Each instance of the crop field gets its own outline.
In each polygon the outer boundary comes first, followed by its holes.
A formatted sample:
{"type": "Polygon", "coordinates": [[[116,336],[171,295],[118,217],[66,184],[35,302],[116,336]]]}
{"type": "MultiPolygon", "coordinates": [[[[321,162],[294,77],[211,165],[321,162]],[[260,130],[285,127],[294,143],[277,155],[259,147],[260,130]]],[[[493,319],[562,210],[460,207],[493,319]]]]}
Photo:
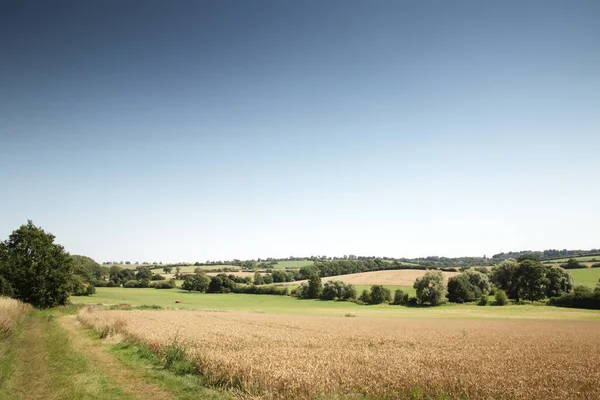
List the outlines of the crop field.
{"type": "Polygon", "coordinates": [[[568,270],[571,275],[574,279],[576,284],[583,284],[594,288],[598,282],[600,278],[600,268],[585,268],[583,269],[574,269],[568,270]]]}
{"type": "MultiPolygon", "coordinates": [[[[355,285],[362,285],[407,286],[412,287],[417,277],[423,276],[427,271],[423,270],[407,269],[405,270],[389,270],[375,271],[352,274],[333,276],[322,278],[323,283],[324,282],[335,280],[355,285]]],[[[458,274],[458,272],[442,272],[446,280],[458,274]]],[[[296,282],[289,282],[288,285],[296,285],[305,281],[298,281],[296,282]]]]}
{"type": "Polygon", "coordinates": [[[370,396],[386,398],[410,397],[416,393],[427,396],[449,395],[454,397],[543,399],[596,398],[600,397],[600,369],[597,364],[600,354],[600,324],[596,322],[575,321],[461,320],[408,320],[370,319],[367,323],[359,318],[306,317],[233,312],[175,311],[111,311],[88,308],[80,311],[79,320],[100,330],[106,327],[118,327],[119,333],[159,350],[175,343],[182,346],[204,376],[215,384],[231,384],[249,396],[288,398],[314,398],[320,396],[370,396]]]}
{"type": "Polygon", "coordinates": [[[0,341],[12,334],[12,332],[19,321],[26,312],[33,308],[29,305],[21,302],[17,300],[5,297],[0,297],[0,341]]]}
{"type": "Polygon", "coordinates": [[[115,288],[97,288],[97,293],[91,296],[71,297],[73,304],[95,305],[99,304],[112,305],[125,303],[133,306],[156,305],[167,308],[180,309],[226,311],[250,311],[260,313],[319,316],[343,316],[349,313],[358,317],[397,318],[490,319],[541,319],[564,320],[589,320],[600,321],[600,312],[592,310],[553,307],[541,305],[509,305],[501,307],[449,303],[443,306],[430,308],[395,306],[386,304],[365,306],[349,302],[310,300],[302,300],[288,296],[237,294],[209,294],[183,291],[174,289],[170,290],[115,288]],[[182,303],[174,303],[178,299],[182,303]]]}
{"type": "Polygon", "coordinates": [[[282,261],[276,262],[278,263],[274,265],[274,268],[279,269],[298,269],[307,266],[313,265],[314,263],[315,262],[309,260],[307,261],[282,261]]]}

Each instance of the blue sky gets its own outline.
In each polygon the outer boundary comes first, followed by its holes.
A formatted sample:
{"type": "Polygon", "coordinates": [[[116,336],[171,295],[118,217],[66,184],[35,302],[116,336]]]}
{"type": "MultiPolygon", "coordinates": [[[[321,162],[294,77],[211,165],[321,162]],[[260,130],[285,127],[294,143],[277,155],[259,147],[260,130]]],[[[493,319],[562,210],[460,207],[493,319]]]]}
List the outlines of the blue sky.
{"type": "Polygon", "coordinates": [[[169,261],[346,254],[410,257],[433,255],[489,255],[508,250],[599,247],[600,101],[600,3],[593,1],[453,1],[306,1],[51,2],[11,1],[0,4],[0,230],[3,238],[29,218],[55,235],[68,251],[103,260],[169,261]]]}

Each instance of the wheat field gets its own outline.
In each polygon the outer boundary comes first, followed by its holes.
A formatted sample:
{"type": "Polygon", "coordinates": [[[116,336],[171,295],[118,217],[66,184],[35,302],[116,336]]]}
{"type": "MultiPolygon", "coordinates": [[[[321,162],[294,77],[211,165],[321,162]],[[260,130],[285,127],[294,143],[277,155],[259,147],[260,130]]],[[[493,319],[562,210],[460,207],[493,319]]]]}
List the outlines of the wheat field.
{"type": "Polygon", "coordinates": [[[245,312],[169,311],[114,311],[86,308],[78,315],[82,322],[97,329],[113,327],[126,337],[157,349],[176,342],[184,346],[200,372],[213,384],[235,387],[248,397],[306,399],[319,397],[364,395],[385,398],[409,398],[415,394],[427,396],[449,396],[474,399],[500,398],[515,399],[562,399],[571,398],[600,399],[600,326],[597,322],[577,321],[497,320],[471,320],[371,319],[335,317],[308,317],[262,314],[245,312]]]}
{"type": "MultiPolygon", "coordinates": [[[[407,269],[403,270],[386,270],[374,271],[352,274],[332,276],[322,278],[322,282],[333,281],[341,281],[345,283],[356,285],[377,285],[400,286],[413,286],[416,278],[421,277],[427,272],[426,270],[407,269]]],[[[458,272],[449,272],[443,271],[442,273],[446,281],[450,278],[459,274],[458,272]]],[[[285,285],[299,285],[307,280],[289,282],[285,285]]]]}
{"type": "Polygon", "coordinates": [[[16,325],[26,312],[33,308],[29,305],[21,302],[17,300],[5,297],[0,297],[0,339],[11,335],[16,325]]]}

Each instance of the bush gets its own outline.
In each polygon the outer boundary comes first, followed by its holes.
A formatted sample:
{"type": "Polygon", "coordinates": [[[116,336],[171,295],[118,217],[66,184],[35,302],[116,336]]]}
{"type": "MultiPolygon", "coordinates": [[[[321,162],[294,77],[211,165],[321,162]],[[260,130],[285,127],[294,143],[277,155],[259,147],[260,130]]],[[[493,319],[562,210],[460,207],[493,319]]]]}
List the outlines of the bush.
{"type": "Polygon", "coordinates": [[[418,305],[418,299],[415,297],[409,297],[408,302],[405,304],[409,306],[414,306],[418,305]]]}
{"type": "Polygon", "coordinates": [[[562,264],[561,267],[565,269],[575,269],[586,268],[586,266],[582,264],[578,261],[572,258],[568,260],[566,264],[562,264]]]}
{"type": "Polygon", "coordinates": [[[247,286],[237,285],[232,291],[235,293],[251,294],[264,295],[279,295],[284,296],[289,294],[289,287],[285,286],[265,285],[256,286],[258,285],[251,285],[247,286]]]}
{"type": "Polygon", "coordinates": [[[592,264],[591,267],[592,268],[600,268],[600,263],[594,263],[596,264],[592,264]]]}
{"type": "Polygon", "coordinates": [[[185,290],[191,291],[206,292],[208,288],[211,281],[210,277],[204,273],[198,273],[200,274],[190,275],[186,276],[186,277],[181,288],[185,290]]]}
{"type": "Polygon", "coordinates": [[[409,296],[408,293],[404,293],[401,289],[398,289],[395,291],[393,304],[398,305],[404,305],[408,303],[409,296]]]}
{"type": "Polygon", "coordinates": [[[167,279],[163,276],[159,274],[153,274],[151,280],[154,281],[163,281],[167,279]]]}
{"type": "Polygon", "coordinates": [[[147,288],[151,285],[149,285],[149,281],[145,279],[143,279],[139,281],[135,280],[129,280],[123,284],[124,289],[125,288],[147,288]]]}
{"type": "Polygon", "coordinates": [[[508,300],[508,298],[505,291],[498,289],[495,292],[495,305],[497,305],[502,306],[507,304],[508,300]]]}
{"type": "Polygon", "coordinates": [[[159,281],[155,283],[154,283],[153,287],[156,289],[172,289],[176,288],[176,283],[174,279],[170,279],[169,281],[159,281]]]}
{"type": "Polygon", "coordinates": [[[371,287],[370,298],[370,304],[381,304],[385,302],[391,302],[391,294],[389,289],[385,288],[381,285],[374,285],[371,287]]]}
{"type": "Polygon", "coordinates": [[[371,297],[369,291],[366,289],[364,289],[362,293],[358,298],[358,301],[363,303],[366,304],[371,304],[371,297]]]}
{"type": "Polygon", "coordinates": [[[352,300],[356,298],[356,290],[353,285],[345,283],[341,281],[327,281],[324,285],[321,295],[321,300],[352,300]]]}
{"type": "Polygon", "coordinates": [[[479,299],[477,304],[481,306],[484,306],[488,304],[488,298],[486,294],[482,294],[479,299]]]}
{"type": "Polygon", "coordinates": [[[549,300],[549,304],[555,306],[600,310],[600,290],[596,291],[592,291],[591,288],[585,287],[578,287],[571,293],[565,294],[559,297],[554,297],[549,300]]]}
{"type": "Polygon", "coordinates": [[[482,295],[481,290],[476,286],[471,283],[467,275],[463,274],[454,277],[449,279],[448,284],[448,294],[447,296],[450,302],[462,303],[467,302],[471,302],[473,301],[482,295]]]}

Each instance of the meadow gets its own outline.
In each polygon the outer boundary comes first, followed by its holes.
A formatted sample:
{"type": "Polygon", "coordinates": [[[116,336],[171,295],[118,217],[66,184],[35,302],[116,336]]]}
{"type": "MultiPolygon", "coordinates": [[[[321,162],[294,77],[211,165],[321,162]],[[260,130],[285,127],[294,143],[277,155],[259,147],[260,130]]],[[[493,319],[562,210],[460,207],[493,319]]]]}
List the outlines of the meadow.
{"type": "MultiPolygon", "coordinates": [[[[552,307],[538,304],[510,305],[500,307],[490,305],[484,306],[450,303],[437,307],[408,307],[383,304],[377,305],[362,305],[344,301],[303,300],[288,296],[260,295],[230,293],[226,294],[213,294],[183,291],[176,289],[169,290],[114,288],[97,288],[97,293],[91,296],[71,297],[73,304],[90,305],[106,305],[129,304],[133,306],[154,305],[171,309],[209,310],[220,311],[250,311],[256,313],[261,313],[318,316],[343,316],[350,314],[357,317],[374,318],[391,318],[494,319],[509,319],[600,320],[600,311],[552,307]],[[178,299],[181,303],[177,304],[178,299]]],[[[404,287],[407,291],[413,288],[404,287]]]]}
{"type": "Polygon", "coordinates": [[[574,279],[576,284],[583,284],[588,286],[594,288],[600,279],[600,268],[584,268],[580,269],[572,269],[568,271],[574,279]]]}
{"type": "MultiPolygon", "coordinates": [[[[500,320],[385,319],[372,318],[367,321],[361,318],[276,315],[247,312],[167,311],[109,311],[89,307],[80,311],[78,319],[100,331],[109,330],[123,337],[146,345],[165,355],[173,351],[174,346],[184,351],[200,373],[213,385],[227,385],[250,397],[304,399],[326,397],[425,398],[443,396],[454,398],[506,398],[539,399],[596,398],[600,395],[600,370],[596,367],[600,355],[600,326],[598,321],[500,320]]],[[[419,310],[423,315],[435,310],[419,310]]]]}

